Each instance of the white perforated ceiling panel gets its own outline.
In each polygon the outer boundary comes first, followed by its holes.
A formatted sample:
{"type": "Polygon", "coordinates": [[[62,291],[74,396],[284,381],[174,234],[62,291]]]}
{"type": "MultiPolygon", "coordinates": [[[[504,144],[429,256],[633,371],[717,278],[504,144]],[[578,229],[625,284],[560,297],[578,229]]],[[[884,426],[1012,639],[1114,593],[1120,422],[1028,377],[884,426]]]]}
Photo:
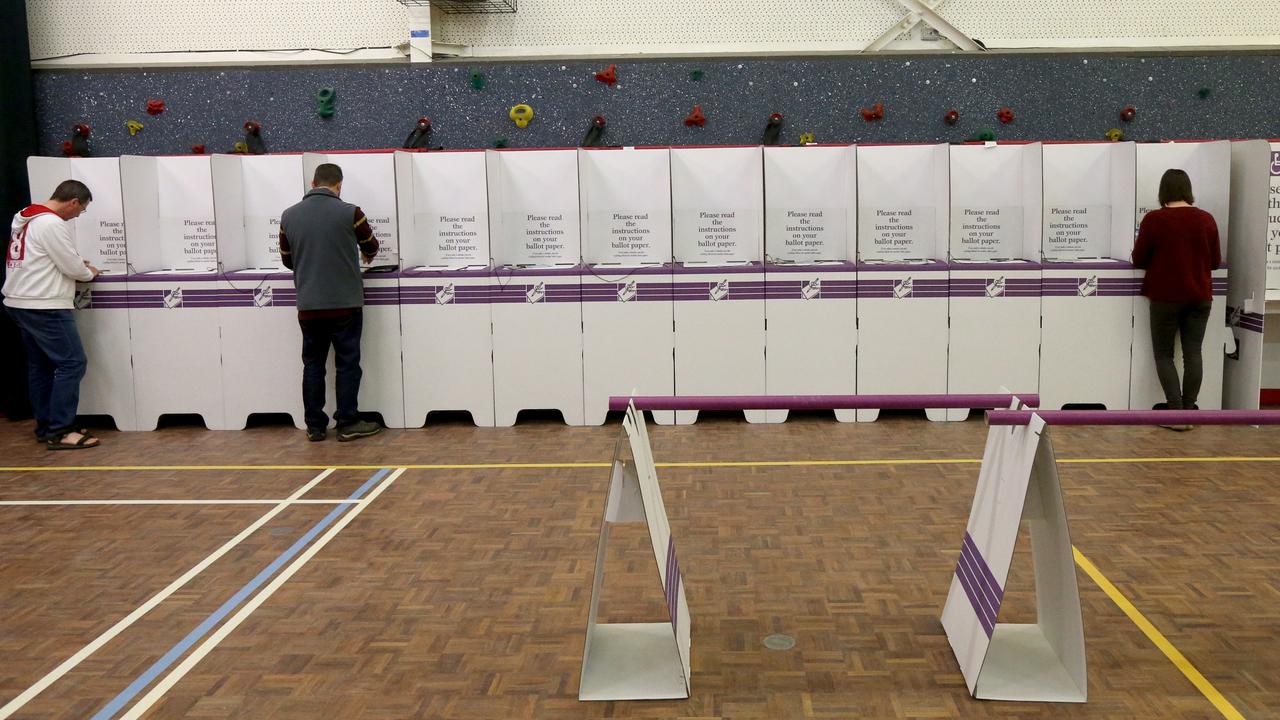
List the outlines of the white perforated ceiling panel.
{"type": "Polygon", "coordinates": [[[802,47],[859,50],[907,13],[895,0],[814,0],[804,3],[781,3],[752,0],[703,0],[697,3],[668,0],[519,0],[518,13],[506,15],[440,15],[435,37],[440,42],[474,46],[481,55],[485,49],[531,49],[535,54],[544,48],[578,48],[594,52],[678,51],[682,47],[690,52],[711,51],[730,46],[738,50],[802,47]]]}
{"type": "MultiPolygon", "coordinates": [[[[897,0],[820,0],[789,4],[756,0],[518,0],[518,13],[489,15],[433,14],[433,38],[475,57],[537,55],[752,52],[859,51],[890,30],[908,14],[897,0]]],[[[27,0],[33,58],[227,50],[391,48],[407,40],[408,13],[396,0],[27,0]]],[[[1164,47],[1264,45],[1280,41],[1280,3],[1265,0],[940,0],[936,9],[963,33],[983,40],[989,48],[1054,47],[1164,47]]]]}
{"type": "Polygon", "coordinates": [[[26,0],[33,59],[84,53],[124,53],[311,48],[338,49],[393,46],[407,39],[407,18],[405,8],[394,0],[26,0]]]}
{"type": "Polygon", "coordinates": [[[1280,5],[1270,1],[1253,0],[945,0],[939,7],[941,14],[969,36],[980,38],[990,47],[1111,47],[1129,45],[1154,46],[1209,46],[1223,44],[1270,44],[1280,32],[1280,5]]]}

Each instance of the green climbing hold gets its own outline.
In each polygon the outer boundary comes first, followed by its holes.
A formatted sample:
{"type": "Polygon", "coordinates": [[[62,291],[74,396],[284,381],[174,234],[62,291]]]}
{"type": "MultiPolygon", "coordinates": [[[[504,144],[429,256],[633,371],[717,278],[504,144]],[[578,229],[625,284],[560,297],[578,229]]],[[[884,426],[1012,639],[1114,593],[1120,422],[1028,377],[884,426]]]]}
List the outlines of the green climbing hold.
{"type": "Polygon", "coordinates": [[[499,149],[508,147],[508,139],[505,137],[498,137],[493,139],[492,143],[493,147],[499,149]]]}
{"type": "Polygon", "coordinates": [[[990,129],[983,129],[974,138],[976,141],[991,142],[996,140],[996,134],[990,129]]]}
{"type": "Polygon", "coordinates": [[[477,70],[471,70],[469,77],[469,81],[472,88],[477,91],[485,89],[486,84],[486,79],[484,74],[477,70]]]}
{"type": "Polygon", "coordinates": [[[334,104],[336,99],[336,90],[330,86],[320,87],[315,96],[317,107],[316,112],[319,117],[323,119],[328,119],[334,116],[335,110],[334,104]]]}
{"type": "Polygon", "coordinates": [[[1211,94],[1211,89],[1207,87],[1203,87],[1198,90],[1198,95],[1201,100],[1207,99],[1211,94]]]}
{"type": "Polygon", "coordinates": [[[690,72],[690,79],[693,81],[699,81],[703,78],[704,72],[700,69],[695,69],[690,72]]]}

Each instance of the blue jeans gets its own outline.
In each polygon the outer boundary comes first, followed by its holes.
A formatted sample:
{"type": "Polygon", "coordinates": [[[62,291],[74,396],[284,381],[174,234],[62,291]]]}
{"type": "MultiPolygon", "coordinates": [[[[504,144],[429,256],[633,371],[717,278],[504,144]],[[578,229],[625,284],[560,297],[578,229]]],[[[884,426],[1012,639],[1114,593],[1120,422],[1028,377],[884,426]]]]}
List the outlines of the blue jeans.
{"type": "Polygon", "coordinates": [[[80,383],[86,372],[87,362],[71,310],[62,309],[50,310],[12,308],[6,306],[5,310],[19,328],[26,348],[30,399],[37,424],[35,432],[38,438],[56,437],[74,430],[79,398],[80,383]]]}
{"type": "Polygon", "coordinates": [[[360,365],[360,349],[362,330],[362,310],[357,308],[352,314],[341,317],[299,319],[302,334],[303,384],[304,418],[308,428],[325,428],[328,424],[328,416],[324,411],[326,387],[326,363],[330,346],[334,349],[335,367],[336,412],[334,418],[339,429],[358,421],[358,395],[362,372],[360,365]]]}

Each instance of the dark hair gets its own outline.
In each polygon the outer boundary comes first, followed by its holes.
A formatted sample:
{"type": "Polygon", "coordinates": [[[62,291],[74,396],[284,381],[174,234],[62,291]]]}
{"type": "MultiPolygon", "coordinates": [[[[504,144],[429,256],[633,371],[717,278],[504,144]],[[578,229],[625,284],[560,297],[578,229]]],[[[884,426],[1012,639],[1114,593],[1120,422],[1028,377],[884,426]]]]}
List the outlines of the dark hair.
{"type": "Polygon", "coordinates": [[[64,202],[72,200],[78,200],[81,206],[87,205],[92,199],[92,193],[84,183],[77,180],[69,179],[61,182],[55,189],[50,199],[55,201],[64,202]]]}
{"type": "Polygon", "coordinates": [[[1190,178],[1184,170],[1178,169],[1169,169],[1163,175],[1160,182],[1158,192],[1158,199],[1161,206],[1167,206],[1170,202],[1183,201],[1189,204],[1194,204],[1194,198],[1190,178]]]}
{"type": "Polygon", "coordinates": [[[334,187],[343,181],[343,174],[341,169],[338,165],[331,163],[324,163],[316,167],[313,179],[314,186],[330,187],[334,187]]]}

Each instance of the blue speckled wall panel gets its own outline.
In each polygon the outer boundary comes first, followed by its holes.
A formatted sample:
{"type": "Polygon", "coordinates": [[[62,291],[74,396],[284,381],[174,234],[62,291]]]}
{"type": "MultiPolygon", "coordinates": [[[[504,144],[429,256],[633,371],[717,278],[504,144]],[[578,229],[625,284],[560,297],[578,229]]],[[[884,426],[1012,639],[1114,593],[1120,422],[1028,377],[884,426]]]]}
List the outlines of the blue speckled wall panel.
{"type": "Polygon", "coordinates": [[[150,70],[42,71],[36,77],[42,153],[57,154],[73,123],[92,125],[95,155],[186,153],[192,144],[204,143],[210,152],[229,150],[240,137],[245,119],[262,121],[267,145],[273,151],[398,147],[421,114],[432,118],[435,144],[451,147],[488,147],[496,137],[506,137],[511,147],[575,146],[596,114],[607,116],[609,144],[643,145],[756,143],[771,111],[785,113],[784,142],[793,143],[808,130],[821,142],[960,141],[990,127],[1002,139],[1103,139],[1106,130],[1120,125],[1130,140],[1280,136],[1279,54],[1252,53],[1156,56],[1082,55],[978,55],[639,60],[618,62],[618,83],[611,88],[593,78],[606,61],[559,61],[150,70]],[[316,116],[314,94],[322,85],[337,88],[336,114],[327,121],[316,116]],[[532,104],[537,117],[526,129],[517,129],[506,116],[511,104],[532,104]],[[858,108],[884,102],[887,117],[873,124],[863,121],[858,108]],[[686,128],[682,120],[696,102],[708,118],[705,128],[686,128]],[[145,114],[147,98],[163,98],[168,110],[157,118],[145,114]],[[478,92],[468,83],[472,68],[485,73],[488,87],[478,92]],[[994,114],[1003,105],[1015,110],[1016,121],[1001,126],[994,114]],[[1128,104],[1139,109],[1134,123],[1121,124],[1117,112],[1128,104]],[[964,114],[956,127],[945,126],[941,116],[952,107],[964,114]],[[135,138],[124,128],[129,118],[146,126],[135,138]],[[693,69],[705,71],[700,82],[689,79],[693,69]],[[1196,92],[1203,86],[1213,90],[1203,101],[1196,92]]]}

